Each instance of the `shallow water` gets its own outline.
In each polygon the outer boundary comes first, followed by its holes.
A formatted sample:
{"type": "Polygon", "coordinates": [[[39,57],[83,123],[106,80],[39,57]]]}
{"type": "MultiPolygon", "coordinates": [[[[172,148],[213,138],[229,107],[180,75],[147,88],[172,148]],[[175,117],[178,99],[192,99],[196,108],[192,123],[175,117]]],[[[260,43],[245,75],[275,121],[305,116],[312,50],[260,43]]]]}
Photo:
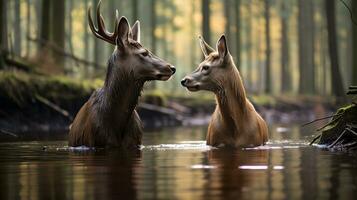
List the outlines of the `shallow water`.
{"type": "Polygon", "coordinates": [[[272,126],[270,140],[266,146],[254,148],[240,149],[216,149],[205,145],[205,128],[176,128],[144,133],[142,150],[126,152],[113,150],[104,150],[68,149],[65,141],[35,141],[0,143],[0,199],[108,199],[266,199],[344,199],[353,198],[357,191],[357,155],[352,153],[332,152],[309,146],[308,141],[312,138],[310,130],[301,130],[296,126],[272,126]]]}

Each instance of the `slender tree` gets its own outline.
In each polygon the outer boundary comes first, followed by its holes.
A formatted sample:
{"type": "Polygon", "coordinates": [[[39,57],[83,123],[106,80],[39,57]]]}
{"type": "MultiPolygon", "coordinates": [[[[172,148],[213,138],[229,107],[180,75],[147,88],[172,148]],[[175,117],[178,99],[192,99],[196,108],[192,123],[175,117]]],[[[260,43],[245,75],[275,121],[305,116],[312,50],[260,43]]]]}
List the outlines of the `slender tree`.
{"type": "Polygon", "coordinates": [[[156,21],[156,0],[150,0],[152,1],[151,4],[151,10],[150,8],[151,12],[151,49],[153,53],[156,53],[156,37],[155,33],[156,25],[157,24],[156,21]]]}
{"type": "Polygon", "coordinates": [[[224,0],[223,3],[224,1],[224,6],[225,22],[225,34],[227,38],[228,41],[231,41],[231,29],[230,31],[231,19],[230,14],[231,4],[230,0],[224,0]]]}
{"type": "Polygon", "coordinates": [[[283,92],[287,92],[291,90],[291,71],[289,65],[289,51],[288,30],[289,10],[288,11],[286,0],[283,0],[281,6],[281,82],[281,91],[283,92]]]}
{"type": "Polygon", "coordinates": [[[14,52],[15,54],[20,56],[21,54],[21,29],[20,12],[21,14],[20,5],[20,0],[15,0],[14,3],[14,22],[15,20],[14,27],[14,52]]]}
{"type": "Polygon", "coordinates": [[[40,45],[40,49],[44,50],[45,43],[49,41],[50,37],[50,16],[51,0],[42,0],[42,9],[41,14],[42,12],[41,20],[40,41],[41,39],[40,45]]]}
{"type": "MultiPolygon", "coordinates": [[[[86,16],[84,19],[83,29],[84,35],[83,39],[84,47],[84,59],[87,60],[89,59],[89,42],[88,25],[88,19],[86,16]]],[[[86,9],[87,9],[89,5],[88,4],[88,0],[85,0],[84,3],[86,9]]]]}
{"type": "Polygon", "coordinates": [[[299,73],[300,71],[299,80],[299,94],[314,94],[315,90],[315,77],[314,54],[314,34],[313,32],[314,28],[313,7],[312,0],[298,0],[298,30],[299,40],[298,44],[299,48],[299,73]]]}
{"type": "Polygon", "coordinates": [[[137,19],[138,21],[138,0],[131,0],[132,4],[132,16],[133,20],[132,18],[132,23],[134,23],[137,19]]]}
{"type": "Polygon", "coordinates": [[[328,33],[328,43],[330,58],[331,65],[332,85],[332,90],[334,95],[338,97],[342,97],[344,96],[344,92],[342,79],[339,67],[338,52],[337,42],[336,25],[335,16],[336,18],[335,9],[335,1],[333,0],[325,0],[326,12],[327,25],[328,33]]]}
{"type": "MultiPolygon", "coordinates": [[[[352,81],[353,85],[357,85],[357,50],[357,24],[354,24],[352,20],[352,24],[353,42],[353,64],[352,71],[353,69],[352,77],[352,81]]],[[[353,15],[354,19],[357,19],[357,2],[356,0],[352,0],[352,5],[353,15]]]]}
{"type": "Polygon", "coordinates": [[[240,69],[241,65],[241,33],[240,35],[241,29],[241,11],[240,13],[241,0],[235,0],[235,12],[236,30],[236,59],[235,59],[237,64],[237,68],[240,69]]]}
{"type": "MultiPolygon", "coordinates": [[[[192,38],[190,44],[190,64],[191,69],[193,69],[197,66],[195,66],[196,53],[196,49],[197,43],[196,45],[197,38],[193,37],[192,38]]],[[[196,3],[195,1],[191,1],[191,10],[189,18],[190,18],[190,35],[195,35],[196,25],[194,18],[194,14],[196,11],[196,3]]]]}
{"type": "MultiPolygon", "coordinates": [[[[57,1],[58,0],[54,1],[51,1],[51,11],[52,15],[51,20],[51,32],[52,40],[51,42],[59,48],[64,49],[65,47],[65,0],[57,1]]],[[[52,55],[56,63],[59,66],[63,67],[64,65],[64,57],[61,55],[53,53],[52,55]]]]}
{"type": "MultiPolygon", "coordinates": [[[[100,57],[101,53],[100,44],[101,41],[94,37],[92,37],[93,43],[94,44],[93,51],[93,60],[94,58],[93,62],[99,64],[100,62],[100,57]]],[[[99,0],[93,0],[92,4],[94,8],[95,7],[97,6],[95,5],[98,5],[99,0]]]]}
{"type": "Polygon", "coordinates": [[[0,0],[0,69],[3,69],[5,65],[4,60],[4,55],[7,50],[7,11],[6,7],[7,0],[0,0]]]}
{"type": "Polygon", "coordinates": [[[201,0],[202,18],[202,34],[204,39],[210,44],[211,42],[210,25],[210,0],[201,0]]]}
{"type": "Polygon", "coordinates": [[[26,27],[26,40],[25,38],[26,44],[26,57],[28,57],[30,53],[30,40],[29,42],[28,37],[30,37],[31,31],[31,0],[27,0],[26,3],[26,12],[27,10],[26,18],[27,22],[26,27]]]}
{"type": "Polygon", "coordinates": [[[265,27],[266,45],[266,60],[265,85],[265,93],[271,93],[271,52],[270,25],[270,0],[266,0],[264,1],[265,9],[265,13],[264,11],[265,17],[265,27]]]}

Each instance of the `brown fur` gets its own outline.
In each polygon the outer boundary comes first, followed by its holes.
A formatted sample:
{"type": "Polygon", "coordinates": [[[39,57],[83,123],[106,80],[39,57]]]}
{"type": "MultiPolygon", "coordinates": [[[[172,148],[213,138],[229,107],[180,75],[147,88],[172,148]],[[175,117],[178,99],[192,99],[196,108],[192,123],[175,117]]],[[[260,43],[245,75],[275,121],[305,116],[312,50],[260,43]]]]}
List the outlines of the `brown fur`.
{"type": "Polygon", "coordinates": [[[139,117],[135,109],[144,84],[147,80],[167,80],[175,73],[175,68],[168,63],[157,57],[140,45],[140,25],[138,20],[131,29],[126,18],[122,17],[119,22],[117,32],[116,47],[108,62],[108,68],[104,86],[93,93],[89,100],[83,106],[78,113],[71,126],[69,134],[69,146],[79,146],[83,145],[93,147],[100,147],[111,146],[128,148],[132,147],[136,147],[141,144],[142,128],[139,117]]]}
{"type": "Polygon", "coordinates": [[[238,71],[233,64],[224,75],[221,84],[224,89],[216,93],[216,99],[217,105],[210,122],[206,139],[208,145],[217,146],[221,144],[232,146],[256,146],[264,144],[267,140],[268,130],[265,122],[262,118],[256,111],[250,101],[246,97],[242,81],[238,71]]]}
{"type": "Polygon", "coordinates": [[[213,50],[202,38],[200,42],[202,50],[205,56],[205,59],[194,72],[187,76],[182,80],[181,84],[186,87],[191,91],[207,90],[215,93],[217,105],[210,122],[206,139],[208,145],[218,146],[222,144],[235,147],[242,146],[256,146],[264,144],[267,140],[268,130],[266,123],[256,111],[250,101],[246,98],[246,94],[240,74],[233,62],[232,56],[229,53],[225,38],[223,35],[217,43],[217,51],[213,50]]]}

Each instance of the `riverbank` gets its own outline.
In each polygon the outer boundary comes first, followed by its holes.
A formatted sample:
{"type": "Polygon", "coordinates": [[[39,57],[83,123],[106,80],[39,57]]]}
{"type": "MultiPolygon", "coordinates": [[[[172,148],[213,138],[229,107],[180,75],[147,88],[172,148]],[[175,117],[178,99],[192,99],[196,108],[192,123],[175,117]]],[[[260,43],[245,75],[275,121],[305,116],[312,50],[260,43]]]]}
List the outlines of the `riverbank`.
{"type": "MultiPolygon", "coordinates": [[[[73,118],[94,90],[102,86],[103,80],[79,80],[72,78],[61,76],[46,76],[33,74],[17,71],[0,71],[0,129],[4,135],[15,134],[38,131],[45,132],[49,132],[66,131],[73,118]]],[[[145,128],[150,128],[183,125],[187,126],[192,125],[202,125],[208,123],[209,117],[215,107],[215,103],[213,95],[203,98],[192,98],[184,96],[175,96],[152,90],[146,90],[139,102],[138,111],[142,119],[145,128]]],[[[286,123],[300,121],[304,122],[312,120],[316,117],[325,116],[329,112],[337,107],[332,101],[327,101],[320,97],[309,96],[305,97],[297,97],[281,96],[277,97],[267,96],[251,96],[250,98],[257,109],[268,122],[276,121],[286,123]]]]}

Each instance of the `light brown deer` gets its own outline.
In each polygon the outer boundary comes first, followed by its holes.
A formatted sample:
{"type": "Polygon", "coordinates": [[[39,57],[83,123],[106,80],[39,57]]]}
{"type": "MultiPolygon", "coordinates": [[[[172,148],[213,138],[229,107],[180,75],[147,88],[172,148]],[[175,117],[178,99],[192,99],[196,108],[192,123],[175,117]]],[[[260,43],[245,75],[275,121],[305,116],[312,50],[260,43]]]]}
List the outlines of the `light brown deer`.
{"type": "Polygon", "coordinates": [[[237,69],[229,52],[225,36],[223,34],[218,41],[216,47],[216,51],[206,43],[202,37],[199,37],[201,49],[205,57],[204,61],[200,63],[197,69],[181,81],[181,84],[190,91],[207,90],[215,93],[217,105],[213,114],[208,128],[207,139],[207,145],[218,146],[223,145],[236,147],[255,146],[264,144],[267,140],[268,131],[266,123],[256,111],[251,103],[247,98],[243,83],[239,72],[237,69]]]}
{"type": "Polygon", "coordinates": [[[100,12],[100,1],[97,7],[97,20],[98,28],[94,27],[89,8],[88,13],[89,24],[92,31],[96,37],[117,46],[108,61],[108,66],[104,86],[93,93],[90,98],[82,107],[75,118],[71,126],[69,134],[69,146],[78,146],[83,145],[93,147],[99,147],[112,146],[129,148],[136,147],[141,144],[142,130],[141,122],[135,109],[145,81],[156,80],[168,80],[175,72],[175,68],[170,64],[154,55],[140,44],[140,24],[137,20],[131,29],[126,17],[118,18],[118,13],[116,16],[115,28],[113,33],[109,33],[105,28],[105,24],[100,12]]]}

